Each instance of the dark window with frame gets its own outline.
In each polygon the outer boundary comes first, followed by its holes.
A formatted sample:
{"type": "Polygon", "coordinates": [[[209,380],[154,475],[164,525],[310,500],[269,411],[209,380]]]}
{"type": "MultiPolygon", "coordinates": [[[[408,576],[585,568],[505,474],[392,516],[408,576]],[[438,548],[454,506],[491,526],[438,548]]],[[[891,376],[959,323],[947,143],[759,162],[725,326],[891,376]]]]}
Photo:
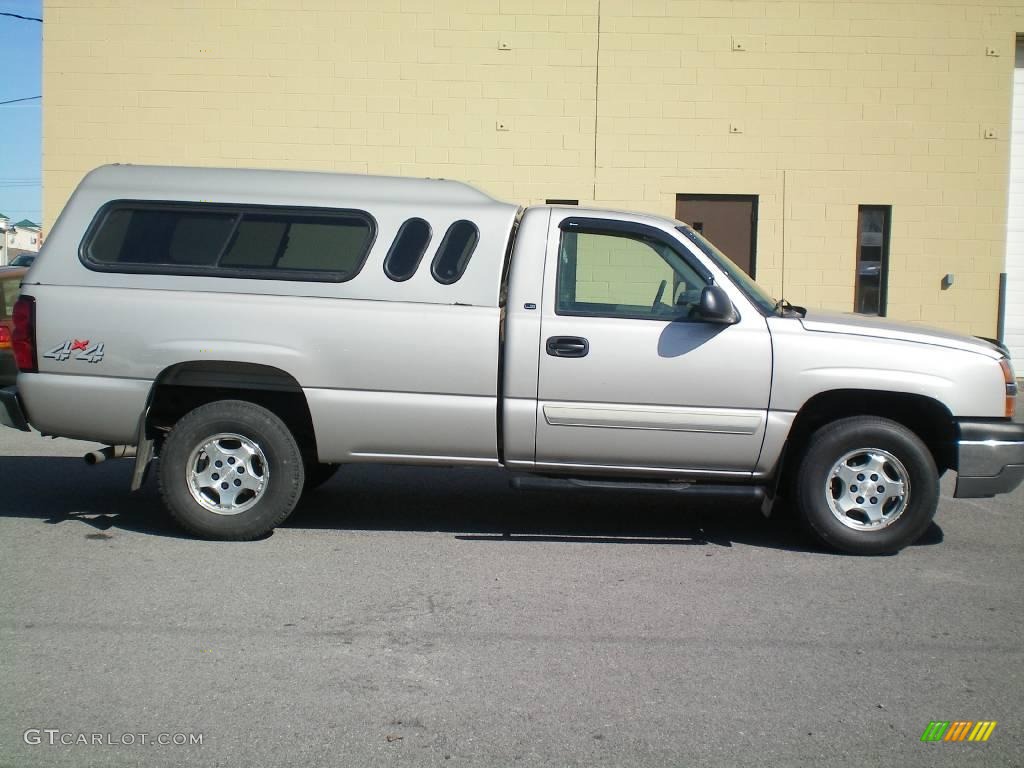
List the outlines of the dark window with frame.
{"type": "Polygon", "coordinates": [[[451,284],[457,281],[464,273],[471,257],[479,240],[479,230],[472,222],[465,220],[460,220],[453,223],[448,229],[433,260],[431,269],[433,276],[440,284],[451,284]]]}
{"type": "Polygon", "coordinates": [[[142,272],[341,282],[353,278],[363,266],[375,236],[375,221],[363,211],[273,208],[246,206],[117,202],[101,211],[86,237],[81,253],[84,264],[99,271],[142,272]]]}
{"type": "Polygon", "coordinates": [[[124,207],[109,210],[92,237],[87,250],[90,260],[99,265],[120,265],[124,264],[147,265],[214,266],[221,249],[234,227],[236,215],[226,211],[217,212],[150,208],[137,209],[124,207]]]}
{"type": "Polygon", "coordinates": [[[855,285],[854,311],[858,313],[882,316],[886,315],[891,217],[891,206],[873,205],[861,205],[858,211],[856,280],[855,285]]]}
{"type": "Polygon", "coordinates": [[[426,221],[420,218],[413,218],[404,222],[400,228],[384,260],[383,268],[386,275],[394,281],[405,281],[412,277],[417,269],[430,241],[431,235],[431,227],[426,221]]]}
{"type": "Polygon", "coordinates": [[[563,231],[560,245],[557,284],[556,314],[663,320],[690,319],[704,288],[711,283],[692,267],[678,251],[666,242],[649,237],[619,233],[563,231]]]}

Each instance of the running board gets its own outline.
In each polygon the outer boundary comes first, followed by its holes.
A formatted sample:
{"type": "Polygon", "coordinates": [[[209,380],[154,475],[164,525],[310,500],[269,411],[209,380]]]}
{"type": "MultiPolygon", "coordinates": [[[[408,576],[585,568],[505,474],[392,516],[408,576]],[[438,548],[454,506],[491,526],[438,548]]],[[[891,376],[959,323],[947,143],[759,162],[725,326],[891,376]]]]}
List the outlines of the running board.
{"type": "Polygon", "coordinates": [[[762,503],[768,495],[766,487],[758,485],[740,485],[696,483],[684,481],[680,482],[648,481],[569,478],[558,478],[539,476],[515,476],[509,482],[515,490],[603,490],[636,493],[669,493],[682,494],[692,497],[711,497],[741,499],[762,503]]]}

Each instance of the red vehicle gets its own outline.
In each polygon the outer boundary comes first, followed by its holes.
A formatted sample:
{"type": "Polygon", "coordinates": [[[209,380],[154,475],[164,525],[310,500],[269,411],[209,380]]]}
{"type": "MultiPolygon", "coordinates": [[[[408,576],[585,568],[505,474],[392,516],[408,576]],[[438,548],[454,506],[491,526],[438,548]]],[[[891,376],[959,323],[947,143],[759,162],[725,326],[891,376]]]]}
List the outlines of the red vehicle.
{"type": "Polygon", "coordinates": [[[0,268],[0,387],[6,387],[14,384],[17,371],[14,360],[11,341],[12,327],[11,315],[15,301],[20,289],[21,280],[29,269],[21,267],[0,268]]]}

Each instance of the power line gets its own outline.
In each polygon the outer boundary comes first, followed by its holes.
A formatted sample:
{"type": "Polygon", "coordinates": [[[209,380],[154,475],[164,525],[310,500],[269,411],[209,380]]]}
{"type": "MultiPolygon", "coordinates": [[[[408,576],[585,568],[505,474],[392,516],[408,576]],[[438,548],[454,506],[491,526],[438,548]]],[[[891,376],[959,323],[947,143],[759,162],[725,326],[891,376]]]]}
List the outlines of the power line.
{"type": "Polygon", "coordinates": [[[0,101],[0,106],[10,104],[34,100],[41,99],[41,95],[36,96],[19,98],[4,101],[0,101]]]}
{"type": "Polygon", "coordinates": [[[32,21],[41,22],[44,20],[36,17],[32,17],[21,15],[16,13],[8,12],[0,12],[0,16],[12,17],[18,19],[32,21]]]}

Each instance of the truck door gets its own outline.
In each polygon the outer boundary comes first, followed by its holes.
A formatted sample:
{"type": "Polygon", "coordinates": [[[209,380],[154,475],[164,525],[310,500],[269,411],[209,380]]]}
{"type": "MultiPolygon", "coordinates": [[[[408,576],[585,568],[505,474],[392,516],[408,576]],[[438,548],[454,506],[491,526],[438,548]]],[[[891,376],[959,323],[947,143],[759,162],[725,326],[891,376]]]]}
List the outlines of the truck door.
{"type": "Polygon", "coordinates": [[[771,341],[765,318],[751,306],[737,304],[741,316],[735,324],[716,324],[695,318],[693,311],[703,288],[713,281],[711,272],[673,235],[643,223],[576,216],[551,216],[541,326],[536,445],[536,465],[571,472],[636,471],[749,477],[756,463],[764,435],[770,391],[771,341]]]}

